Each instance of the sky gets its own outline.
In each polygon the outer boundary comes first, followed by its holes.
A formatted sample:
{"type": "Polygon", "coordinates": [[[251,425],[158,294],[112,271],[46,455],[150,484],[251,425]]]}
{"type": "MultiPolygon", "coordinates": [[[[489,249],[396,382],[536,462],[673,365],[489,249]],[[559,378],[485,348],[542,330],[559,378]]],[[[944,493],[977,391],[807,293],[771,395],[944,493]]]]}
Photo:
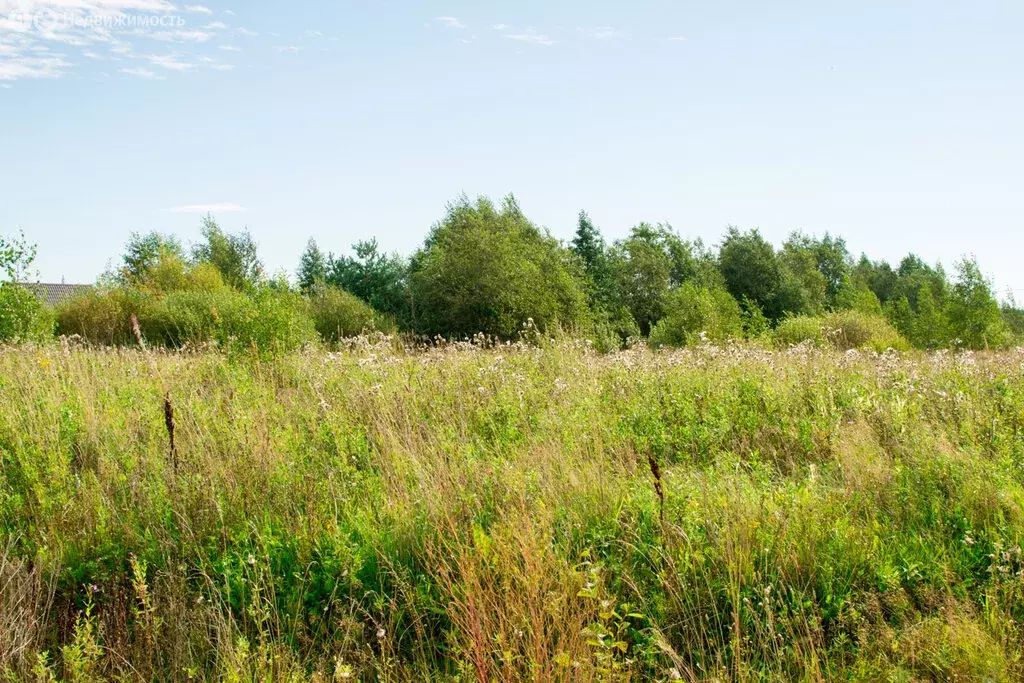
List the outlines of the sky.
{"type": "Polygon", "coordinates": [[[950,268],[963,255],[974,255],[1000,292],[1024,285],[1024,3],[1019,0],[702,1],[674,0],[520,0],[513,2],[454,0],[296,0],[285,2],[225,0],[0,0],[0,234],[23,233],[39,246],[36,267],[43,281],[91,282],[117,257],[130,233],[156,230],[196,241],[202,214],[211,211],[226,230],[249,229],[269,270],[294,270],[307,239],[314,237],[323,250],[344,253],[357,240],[375,237],[386,250],[410,254],[459,193],[496,198],[514,192],[527,215],[562,239],[571,239],[578,211],[585,208],[610,241],[641,221],[669,223],[684,236],[717,244],[728,225],[757,229],[778,245],[794,230],[843,235],[851,251],[897,262],[909,251],[950,268]]]}

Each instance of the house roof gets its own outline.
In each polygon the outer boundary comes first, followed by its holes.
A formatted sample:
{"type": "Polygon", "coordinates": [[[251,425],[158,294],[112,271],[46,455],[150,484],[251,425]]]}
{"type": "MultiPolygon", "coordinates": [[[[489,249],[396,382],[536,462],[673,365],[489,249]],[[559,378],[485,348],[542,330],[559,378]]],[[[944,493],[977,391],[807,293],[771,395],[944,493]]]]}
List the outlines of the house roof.
{"type": "Polygon", "coordinates": [[[26,283],[21,285],[34,293],[40,302],[51,307],[55,307],[68,300],[93,289],[93,285],[71,284],[35,283],[26,283]]]}

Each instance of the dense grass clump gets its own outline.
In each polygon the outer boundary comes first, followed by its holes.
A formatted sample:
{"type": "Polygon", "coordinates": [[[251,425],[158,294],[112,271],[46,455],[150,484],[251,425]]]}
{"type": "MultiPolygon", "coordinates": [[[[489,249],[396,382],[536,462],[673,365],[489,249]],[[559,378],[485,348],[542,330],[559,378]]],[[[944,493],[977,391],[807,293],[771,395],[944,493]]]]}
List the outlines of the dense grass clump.
{"type": "Polygon", "coordinates": [[[80,349],[70,344],[0,349],[0,676],[17,680],[661,680],[1011,680],[1024,676],[1021,624],[1024,613],[1024,356],[1019,353],[903,356],[799,347],[777,352],[740,346],[653,352],[644,347],[603,356],[572,342],[402,350],[393,340],[358,339],[339,352],[297,351],[264,363],[245,355],[80,349]]]}

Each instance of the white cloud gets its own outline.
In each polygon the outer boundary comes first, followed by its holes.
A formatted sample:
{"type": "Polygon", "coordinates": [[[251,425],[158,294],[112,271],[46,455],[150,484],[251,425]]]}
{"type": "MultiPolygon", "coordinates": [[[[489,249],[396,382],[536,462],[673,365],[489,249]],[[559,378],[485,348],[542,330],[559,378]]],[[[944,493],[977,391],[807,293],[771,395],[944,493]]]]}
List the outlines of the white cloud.
{"type": "Polygon", "coordinates": [[[498,24],[492,25],[491,28],[496,31],[504,31],[510,27],[506,24],[500,23],[498,24]]]}
{"type": "Polygon", "coordinates": [[[311,39],[322,38],[324,34],[320,31],[314,30],[307,30],[304,34],[305,37],[311,39]]]}
{"type": "Polygon", "coordinates": [[[679,35],[681,36],[673,36],[668,38],[669,41],[674,41],[678,42],[687,41],[687,36],[683,36],[679,35]]]}
{"type": "Polygon", "coordinates": [[[189,12],[196,13],[209,14],[213,14],[213,11],[209,8],[205,6],[199,5],[186,5],[185,10],[189,12]]]}
{"type": "Polygon", "coordinates": [[[59,56],[33,57],[17,55],[8,59],[0,60],[0,81],[11,81],[26,78],[32,79],[41,78],[59,78],[67,73],[66,68],[72,65],[59,56]]]}
{"type": "Polygon", "coordinates": [[[504,37],[515,41],[547,46],[555,45],[557,41],[544,34],[540,34],[534,28],[528,28],[523,33],[513,34],[504,33],[504,37]]]}
{"type": "Polygon", "coordinates": [[[246,211],[245,207],[232,203],[215,203],[213,204],[186,205],[164,210],[173,213],[188,213],[195,214],[218,213],[243,212],[246,211]]]}
{"type": "Polygon", "coordinates": [[[235,12],[234,11],[230,9],[226,9],[225,11],[224,9],[224,14],[230,16],[235,16],[235,12]]]}
{"type": "Polygon", "coordinates": [[[457,29],[463,29],[468,28],[458,17],[444,16],[434,18],[434,21],[444,24],[446,28],[457,29]]]}
{"type": "Polygon", "coordinates": [[[180,61],[178,55],[151,55],[146,58],[152,63],[165,69],[181,72],[187,71],[197,66],[193,63],[180,61]]]}
{"type": "Polygon", "coordinates": [[[587,36],[598,40],[605,40],[622,36],[620,32],[614,28],[609,26],[600,26],[602,27],[584,28],[579,29],[587,36]]]}
{"type": "Polygon", "coordinates": [[[218,64],[211,67],[216,70],[225,71],[229,71],[235,69],[235,65],[225,64],[218,64]]]}
{"type": "Polygon", "coordinates": [[[220,45],[218,49],[223,51],[234,52],[242,52],[241,48],[231,45],[220,45]]]}
{"type": "Polygon", "coordinates": [[[146,79],[156,79],[157,75],[153,72],[140,67],[133,67],[131,68],[126,68],[118,70],[122,73],[146,79]]]}
{"type": "Polygon", "coordinates": [[[243,27],[237,29],[237,33],[244,36],[251,37],[258,37],[259,33],[249,30],[243,27]]]}
{"type": "Polygon", "coordinates": [[[228,28],[227,24],[217,21],[219,22],[212,22],[207,24],[202,28],[205,30],[223,30],[228,28]]]}
{"type": "Polygon", "coordinates": [[[298,46],[291,45],[287,46],[279,46],[275,49],[281,53],[297,53],[301,51],[301,48],[298,46]]]}
{"type": "Polygon", "coordinates": [[[13,87],[9,84],[5,83],[0,83],[0,89],[10,89],[13,87]]]}
{"type": "Polygon", "coordinates": [[[194,30],[188,31],[177,30],[175,31],[163,31],[146,35],[156,40],[167,42],[190,42],[201,43],[206,42],[213,38],[216,34],[211,32],[194,30]]]}

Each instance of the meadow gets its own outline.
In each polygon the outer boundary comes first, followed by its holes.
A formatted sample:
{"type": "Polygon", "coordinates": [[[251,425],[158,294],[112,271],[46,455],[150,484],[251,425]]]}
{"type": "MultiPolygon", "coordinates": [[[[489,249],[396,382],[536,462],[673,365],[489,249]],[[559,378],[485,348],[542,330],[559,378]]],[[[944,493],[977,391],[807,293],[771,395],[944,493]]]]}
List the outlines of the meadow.
{"type": "Polygon", "coordinates": [[[10,681],[177,680],[268,681],[620,681],[1018,680],[1024,678],[1024,555],[1024,352],[847,353],[802,345],[777,351],[746,344],[653,351],[643,345],[602,356],[583,342],[540,339],[530,343],[460,342],[414,349],[380,335],[345,341],[335,353],[313,348],[266,360],[201,351],[84,348],[70,341],[0,348],[0,674],[10,681]]]}

